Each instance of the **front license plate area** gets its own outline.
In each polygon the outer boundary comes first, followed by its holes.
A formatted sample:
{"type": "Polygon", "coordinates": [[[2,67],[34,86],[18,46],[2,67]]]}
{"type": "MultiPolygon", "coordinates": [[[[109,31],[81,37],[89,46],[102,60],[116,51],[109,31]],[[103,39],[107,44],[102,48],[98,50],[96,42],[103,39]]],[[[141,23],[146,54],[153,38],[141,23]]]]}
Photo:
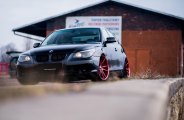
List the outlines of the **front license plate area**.
{"type": "Polygon", "coordinates": [[[62,64],[40,64],[42,65],[38,65],[37,67],[39,71],[43,71],[44,72],[49,71],[47,72],[51,71],[49,72],[54,71],[52,72],[57,71],[63,70],[62,69],[62,64]]]}
{"type": "Polygon", "coordinates": [[[46,71],[56,71],[58,69],[54,68],[46,68],[42,70],[46,71]]]}

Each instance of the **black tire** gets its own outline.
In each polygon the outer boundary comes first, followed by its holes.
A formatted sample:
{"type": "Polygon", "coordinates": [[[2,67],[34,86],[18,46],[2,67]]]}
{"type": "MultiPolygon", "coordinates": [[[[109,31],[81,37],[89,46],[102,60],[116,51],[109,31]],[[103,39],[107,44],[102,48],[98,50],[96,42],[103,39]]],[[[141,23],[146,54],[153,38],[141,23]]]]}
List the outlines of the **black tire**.
{"type": "Polygon", "coordinates": [[[70,75],[65,75],[62,80],[63,83],[70,83],[75,81],[79,81],[80,80],[76,77],[78,76],[70,75]]]}
{"type": "Polygon", "coordinates": [[[121,70],[119,74],[119,78],[126,78],[130,77],[130,68],[129,63],[127,58],[125,58],[124,66],[122,70],[121,70]]]}
{"type": "Polygon", "coordinates": [[[25,85],[35,85],[39,83],[39,81],[36,77],[35,75],[26,75],[26,78],[25,76],[21,76],[21,77],[17,75],[17,79],[20,84],[25,85]]]}

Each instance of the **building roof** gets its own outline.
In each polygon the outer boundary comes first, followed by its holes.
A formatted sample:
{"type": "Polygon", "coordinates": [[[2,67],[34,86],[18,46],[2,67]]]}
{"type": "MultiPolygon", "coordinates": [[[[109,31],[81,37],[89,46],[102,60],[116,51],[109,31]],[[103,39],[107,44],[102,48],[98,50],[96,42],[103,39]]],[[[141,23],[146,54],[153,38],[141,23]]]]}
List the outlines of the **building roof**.
{"type": "Polygon", "coordinates": [[[41,36],[39,37],[44,37],[46,36],[47,22],[58,17],[59,17],[70,14],[74,12],[75,12],[91,7],[101,4],[108,2],[113,2],[125,5],[136,8],[145,10],[156,13],[170,17],[180,20],[184,21],[184,18],[170,14],[159,11],[154,10],[152,9],[146,8],[128,3],[118,0],[103,0],[105,1],[101,1],[94,4],[91,4],[87,6],[81,7],[78,9],[77,9],[70,11],[57,15],[41,20],[36,22],[25,25],[17,28],[13,29],[13,32],[17,32],[24,33],[32,35],[41,36]]]}

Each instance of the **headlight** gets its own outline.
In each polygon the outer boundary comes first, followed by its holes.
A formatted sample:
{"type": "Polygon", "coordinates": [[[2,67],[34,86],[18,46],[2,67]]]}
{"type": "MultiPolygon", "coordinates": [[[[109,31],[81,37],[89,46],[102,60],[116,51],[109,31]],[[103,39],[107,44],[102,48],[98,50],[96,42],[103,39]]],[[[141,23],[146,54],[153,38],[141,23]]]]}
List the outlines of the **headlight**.
{"type": "Polygon", "coordinates": [[[96,49],[91,49],[89,50],[81,51],[74,54],[74,58],[86,58],[90,57],[94,54],[95,50],[96,49]]]}
{"type": "Polygon", "coordinates": [[[27,62],[31,61],[31,57],[27,55],[20,55],[18,59],[19,62],[27,62]]]}

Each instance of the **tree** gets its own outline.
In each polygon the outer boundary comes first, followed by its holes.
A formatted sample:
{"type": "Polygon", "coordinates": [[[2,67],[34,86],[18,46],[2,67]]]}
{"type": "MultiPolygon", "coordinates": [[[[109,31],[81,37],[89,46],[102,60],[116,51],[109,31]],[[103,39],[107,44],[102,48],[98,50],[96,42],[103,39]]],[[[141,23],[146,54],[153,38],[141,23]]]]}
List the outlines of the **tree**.
{"type": "Polygon", "coordinates": [[[28,38],[24,38],[26,39],[25,44],[25,51],[30,50],[32,47],[32,40],[28,38]]]}
{"type": "Polygon", "coordinates": [[[6,52],[11,51],[16,51],[15,44],[14,43],[10,43],[6,45],[1,47],[0,50],[0,62],[9,62],[10,58],[6,53],[6,52]]]}

